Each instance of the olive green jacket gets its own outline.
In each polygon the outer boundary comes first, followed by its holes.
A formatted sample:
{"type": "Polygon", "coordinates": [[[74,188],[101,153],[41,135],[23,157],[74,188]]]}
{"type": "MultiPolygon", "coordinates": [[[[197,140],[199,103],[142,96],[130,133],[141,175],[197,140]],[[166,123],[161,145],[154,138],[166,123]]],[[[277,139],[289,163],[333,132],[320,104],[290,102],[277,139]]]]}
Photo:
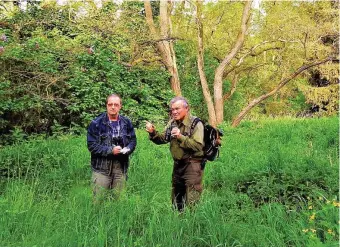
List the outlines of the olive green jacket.
{"type": "Polygon", "coordinates": [[[149,135],[150,140],[156,144],[164,144],[170,142],[170,151],[172,155],[174,160],[178,160],[185,159],[190,157],[195,158],[201,158],[204,154],[203,150],[204,144],[204,128],[203,124],[200,120],[196,125],[191,136],[189,137],[190,130],[192,122],[196,118],[188,114],[183,120],[182,122],[178,122],[172,119],[167,124],[164,131],[160,133],[161,132],[156,131],[152,134],[149,135]],[[174,138],[169,135],[171,130],[175,126],[179,128],[182,135],[178,139],[174,138]]]}

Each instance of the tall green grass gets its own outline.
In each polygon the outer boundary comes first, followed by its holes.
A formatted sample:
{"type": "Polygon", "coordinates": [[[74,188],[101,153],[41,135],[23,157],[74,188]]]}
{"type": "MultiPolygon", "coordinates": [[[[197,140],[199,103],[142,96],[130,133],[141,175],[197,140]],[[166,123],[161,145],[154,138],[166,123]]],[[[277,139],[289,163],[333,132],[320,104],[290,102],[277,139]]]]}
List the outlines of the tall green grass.
{"type": "Polygon", "coordinates": [[[246,122],[236,129],[224,127],[224,142],[219,159],[206,165],[204,181],[205,189],[200,202],[194,209],[188,209],[181,215],[172,209],[170,200],[172,163],[167,145],[157,146],[151,143],[143,131],[137,131],[138,141],[137,148],[132,157],[126,191],[116,200],[108,200],[100,204],[93,204],[90,181],[91,173],[85,137],[62,137],[57,140],[37,141],[15,146],[2,148],[0,152],[1,189],[0,206],[0,246],[165,246],[250,246],[338,246],[339,230],[339,202],[338,149],[339,145],[338,118],[321,118],[306,120],[277,120],[253,122],[246,122]]]}

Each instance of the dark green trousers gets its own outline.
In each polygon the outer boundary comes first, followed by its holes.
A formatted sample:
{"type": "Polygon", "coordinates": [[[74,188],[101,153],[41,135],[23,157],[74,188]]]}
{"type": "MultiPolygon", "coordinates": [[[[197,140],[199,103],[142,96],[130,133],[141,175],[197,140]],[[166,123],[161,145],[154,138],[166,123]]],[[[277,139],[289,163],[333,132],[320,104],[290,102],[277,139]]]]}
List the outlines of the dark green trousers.
{"type": "Polygon", "coordinates": [[[174,165],[172,177],[172,202],[175,208],[182,212],[185,206],[190,206],[195,204],[200,198],[203,188],[202,182],[203,176],[203,171],[201,167],[203,161],[199,159],[186,159],[184,160],[178,160],[174,162],[174,165]]]}

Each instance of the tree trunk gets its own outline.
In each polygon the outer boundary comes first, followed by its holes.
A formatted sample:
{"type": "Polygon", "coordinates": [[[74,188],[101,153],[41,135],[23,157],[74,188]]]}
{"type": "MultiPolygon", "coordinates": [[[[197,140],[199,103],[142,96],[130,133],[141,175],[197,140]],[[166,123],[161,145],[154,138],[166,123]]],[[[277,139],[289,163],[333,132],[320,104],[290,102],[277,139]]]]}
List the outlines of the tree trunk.
{"type": "Polygon", "coordinates": [[[216,116],[213,102],[210,91],[208,85],[206,76],[204,70],[204,57],[203,36],[203,25],[201,19],[201,14],[202,1],[198,0],[197,2],[196,19],[198,30],[198,48],[197,61],[202,90],[206,104],[207,104],[209,119],[209,124],[215,127],[216,127],[216,116]]]}
{"type": "Polygon", "coordinates": [[[239,114],[233,121],[232,123],[232,127],[236,127],[238,126],[240,122],[249,111],[257,105],[264,100],[268,98],[276,93],[291,80],[304,71],[311,67],[326,63],[326,62],[334,60],[334,58],[333,57],[329,57],[323,60],[314,62],[310,64],[302,66],[292,74],[288,77],[284,79],[271,91],[251,101],[239,114]]]}
{"type": "Polygon", "coordinates": [[[170,84],[171,88],[175,94],[175,95],[180,96],[181,94],[180,82],[178,74],[178,71],[176,63],[175,53],[173,47],[173,43],[168,39],[170,35],[169,36],[170,30],[170,21],[169,16],[168,1],[160,1],[160,35],[157,31],[155,25],[153,21],[151,5],[149,0],[144,0],[144,4],[146,16],[146,21],[148,25],[153,39],[156,40],[161,39],[156,44],[157,49],[159,52],[163,63],[167,70],[170,74],[170,84]]]}
{"type": "Polygon", "coordinates": [[[250,17],[252,0],[246,2],[244,7],[242,16],[241,29],[238,35],[235,45],[231,51],[224,59],[220,64],[215,71],[214,86],[214,97],[216,117],[217,124],[222,123],[224,119],[224,115],[223,111],[224,107],[223,92],[223,73],[226,67],[236,55],[243,45],[250,17]]]}

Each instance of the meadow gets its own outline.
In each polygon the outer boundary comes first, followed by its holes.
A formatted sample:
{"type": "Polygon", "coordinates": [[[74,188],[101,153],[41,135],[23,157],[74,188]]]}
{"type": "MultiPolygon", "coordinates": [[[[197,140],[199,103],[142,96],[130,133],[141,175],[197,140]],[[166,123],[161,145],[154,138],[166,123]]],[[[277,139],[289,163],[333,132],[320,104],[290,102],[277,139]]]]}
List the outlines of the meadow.
{"type": "Polygon", "coordinates": [[[38,140],[0,148],[0,157],[1,192],[0,201],[0,246],[100,246],[129,247],[145,246],[166,247],[241,246],[245,247],[290,246],[312,247],[321,246],[338,246],[339,234],[339,133],[338,118],[321,118],[317,119],[284,119],[244,122],[237,128],[223,127],[224,135],[220,156],[217,160],[206,165],[204,180],[204,191],[199,204],[181,214],[172,209],[170,200],[172,163],[167,145],[157,146],[149,141],[146,133],[142,130],[137,130],[137,148],[131,158],[126,189],[117,200],[107,200],[100,204],[93,204],[90,181],[91,173],[89,164],[90,156],[86,146],[86,137],[60,136],[54,139],[38,140]]]}

